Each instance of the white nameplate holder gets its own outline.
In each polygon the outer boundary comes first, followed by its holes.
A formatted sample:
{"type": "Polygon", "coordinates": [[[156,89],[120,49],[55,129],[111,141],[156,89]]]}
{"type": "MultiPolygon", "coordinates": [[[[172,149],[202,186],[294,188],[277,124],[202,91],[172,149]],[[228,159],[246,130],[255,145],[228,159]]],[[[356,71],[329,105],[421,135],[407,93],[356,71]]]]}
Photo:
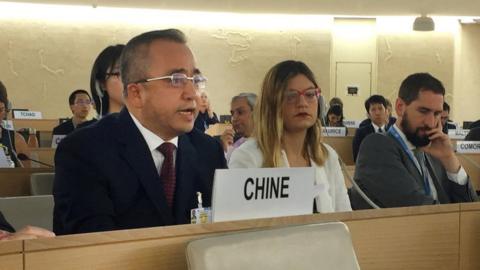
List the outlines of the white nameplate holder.
{"type": "Polygon", "coordinates": [[[4,129],[10,130],[14,130],[14,128],[13,121],[11,120],[2,120],[1,124],[4,129]]]}
{"type": "Polygon", "coordinates": [[[343,120],[343,124],[348,128],[359,128],[360,124],[363,121],[359,120],[343,120]]]}
{"type": "Polygon", "coordinates": [[[42,114],[41,112],[33,111],[14,111],[14,118],[17,119],[44,119],[42,118],[42,114]]]}
{"type": "Polygon", "coordinates": [[[213,222],[285,216],[297,215],[312,214],[315,190],[314,186],[315,174],[315,169],[311,167],[307,168],[265,168],[243,169],[217,169],[215,175],[212,199],[212,218],[213,222]]]}
{"type": "Polygon", "coordinates": [[[57,148],[57,147],[61,140],[62,140],[68,135],[53,135],[52,140],[51,148],[57,148]]]}
{"type": "Polygon", "coordinates": [[[480,153],[480,141],[458,141],[456,144],[456,151],[459,153],[480,153]]]}
{"type": "Polygon", "coordinates": [[[448,134],[449,138],[454,139],[458,139],[463,140],[469,132],[469,130],[467,129],[450,129],[449,131],[448,129],[448,134]]]}
{"type": "Polygon", "coordinates": [[[322,127],[322,136],[327,137],[345,137],[346,135],[346,128],[344,127],[322,127]]]}

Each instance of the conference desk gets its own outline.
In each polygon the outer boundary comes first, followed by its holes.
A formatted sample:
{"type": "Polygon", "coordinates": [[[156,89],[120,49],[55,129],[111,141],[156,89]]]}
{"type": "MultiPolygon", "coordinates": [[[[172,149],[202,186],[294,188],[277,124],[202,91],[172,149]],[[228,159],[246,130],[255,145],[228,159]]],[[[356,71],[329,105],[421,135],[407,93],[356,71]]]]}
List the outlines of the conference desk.
{"type": "Polygon", "coordinates": [[[105,270],[130,269],[187,269],[185,254],[185,246],[190,240],[215,234],[281,226],[306,224],[336,220],[345,222],[350,230],[354,247],[362,269],[437,269],[460,270],[480,269],[480,257],[477,253],[480,249],[480,203],[473,203],[371,210],[365,210],[352,212],[283,217],[197,225],[184,225],[62,236],[50,239],[15,241],[4,247],[0,243],[0,269],[50,270],[61,269],[101,269],[105,270]]]}
{"type": "Polygon", "coordinates": [[[12,119],[15,130],[19,130],[23,128],[35,128],[39,134],[39,146],[44,147],[51,147],[52,134],[53,128],[59,125],[59,119],[12,119]]]}
{"type": "Polygon", "coordinates": [[[30,180],[30,175],[33,173],[40,173],[53,172],[53,169],[49,168],[0,168],[0,197],[21,196],[27,196],[31,195],[30,180]]]}

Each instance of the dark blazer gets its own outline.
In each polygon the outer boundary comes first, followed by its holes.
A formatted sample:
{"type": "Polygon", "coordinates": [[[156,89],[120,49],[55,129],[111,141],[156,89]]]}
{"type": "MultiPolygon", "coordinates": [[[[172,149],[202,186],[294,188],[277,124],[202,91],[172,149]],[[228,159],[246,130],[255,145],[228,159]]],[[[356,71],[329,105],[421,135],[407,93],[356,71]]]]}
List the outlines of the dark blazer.
{"type": "Polygon", "coordinates": [[[210,206],[214,173],[216,168],[227,168],[222,146],[214,139],[196,130],[178,137],[178,148],[176,154],[176,188],[173,209],[168,207],[164,193],[162,183],[145,140],[133,121],[127,109],[123,109],[120,113],[110,114],[94,124],[78,130],[62,140],[57,149],[55,157],[55,170],[54,195],[55,202],[54,215],[54,231],[58,234],[65,234],[159,226],[190,223],[190,210],[197,207],[196,191],[203,194],[204,206],[210,206]]]}
{"type": "Polygon", "coordinates": [[[375,133],[374,127],[370,124],[359,128],[356,130],[352,143],[352,148],[353,160],[356,161],[356,160],[360,146],[365,137],[370,134],[375,133]]]}
{"type": "MultiPolygon", "coordinates": [[[[67,135],[71,133],[75,130],[75,128],[73,124],[72,119],[70,119],[60,124],[53,129],[52,135],[67,135]]],[[[97,121],[96,119],[91,119],[93,120],[86,121],[77,126],[77,128],[84,127],[89,125],[97,121]]]]}
{"type": "Polygon", "coordinates": [[[14,228],[8,223],[1,212],[0,213],[0,230],[11,232],[15,232],[14,228]]]}
{"type": "MultiPolygon", "coordinates": [[[[415,165],[410,159],[397,140],[391,135],[373,134],[365,138],[361,145],[357,160],[354,179],[367,196],[375,203],[381,207],[396,207],[422,205],[435,204],[433,197],[425,194],[424,189],[423,178],[415,165]]],[[[427,167],[432,178],[437,192],[439,203],[451,203],[476,201],[477,197],[470,181],[465,185],[460,185],[453,182],[448,179],[446,172],[440,161],[427,154],[427,167]]],[[[352,188],[350,200],[352,204],[352,208],[357,209],[370,208],[360,196],[356,190],[352,188]]]]}
{"type": "Polygon", "coordinates": [[[465,141],[480,141],[480,127],[475,128],[471,129],[465,138],[465,141]]]}
{"type": "Polygon", "coordinates": [[[213,125],[214,124],[219,123],[219,121],[217,116],[214,112],[212,118],[209,117],[208,112],[203,112],[205,113],[200,112],[199,113],[195,120],[194,124],[194,128],[195,128],[202,132],[205,132],[206,129],[208,129],[209,125],[213,125]]]}

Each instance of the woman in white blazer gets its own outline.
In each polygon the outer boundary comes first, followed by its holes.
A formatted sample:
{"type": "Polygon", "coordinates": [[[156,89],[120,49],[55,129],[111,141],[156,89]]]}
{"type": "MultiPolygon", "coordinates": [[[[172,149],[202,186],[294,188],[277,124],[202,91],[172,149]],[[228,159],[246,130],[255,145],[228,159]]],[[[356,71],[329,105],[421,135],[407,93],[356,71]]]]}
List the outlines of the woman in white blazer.
{"type": "Polygon", "coordinates": [[[316,167],[315,189],[317,193],[314,200],[316,210],[321,213],[351,211],[351,207],[337,154],[330,146],[321,142],[321,121],[318,115],[318,99],[320,91],[312,72],[303,62],[289,60],[279,63],[270,69],[264,79],[259,100],[254,111],[255,123],[254,137],[243,144],[233,152],[229,164],[229,168],[310,167],[316,167]]]}

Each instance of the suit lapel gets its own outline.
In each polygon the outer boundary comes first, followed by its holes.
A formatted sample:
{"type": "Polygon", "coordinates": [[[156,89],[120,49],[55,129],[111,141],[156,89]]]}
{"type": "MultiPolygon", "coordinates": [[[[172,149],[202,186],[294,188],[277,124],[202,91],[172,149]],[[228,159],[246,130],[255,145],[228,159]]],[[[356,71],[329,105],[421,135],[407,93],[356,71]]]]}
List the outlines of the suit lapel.
{"type": "Polygon", "coordinates": [[[436,174],[434,167],[431,165],[433,164],[431,159],[429,155],[425,155],[426,159],[426,166],[428,170],[433,182],[437,193],[437,200],[441,203],[448,203],[451,201],[450,200],[441,182],[441,179],[439,179],[437,173],[436,174]]]}
{"type": "MultiPolygon", "coordinates": [[[[163,185],[155,166],[149,149],[145,140],[133,121],[127,109],[123,109],[119,115],[119,135],[118,139],[123,148],[120,154],[136,174],[140,182],[144,188],[145,192],[156,208],[160,213],[160,217],[164,220],[164,224],[174,224],[172,213],[168,206],[164,193],[163,185]]],[[[128,179],[129,181],[133,181],[133,179],[128,179]]]]}
{"type": "Polygon", "coordinates": [[[177,221],[181,223],[188,222],[183,220],[185,209],[189,210],[192,206],[191,203],[195,196],[195,180],[199,173],[197,166],[196,168],[197,160],[197,154],[195,149],[187,135],[181,135],[179,137],[176,161],[176,180],[175,201],[174,205],[175,209],[175,217],[177,221]]]}

